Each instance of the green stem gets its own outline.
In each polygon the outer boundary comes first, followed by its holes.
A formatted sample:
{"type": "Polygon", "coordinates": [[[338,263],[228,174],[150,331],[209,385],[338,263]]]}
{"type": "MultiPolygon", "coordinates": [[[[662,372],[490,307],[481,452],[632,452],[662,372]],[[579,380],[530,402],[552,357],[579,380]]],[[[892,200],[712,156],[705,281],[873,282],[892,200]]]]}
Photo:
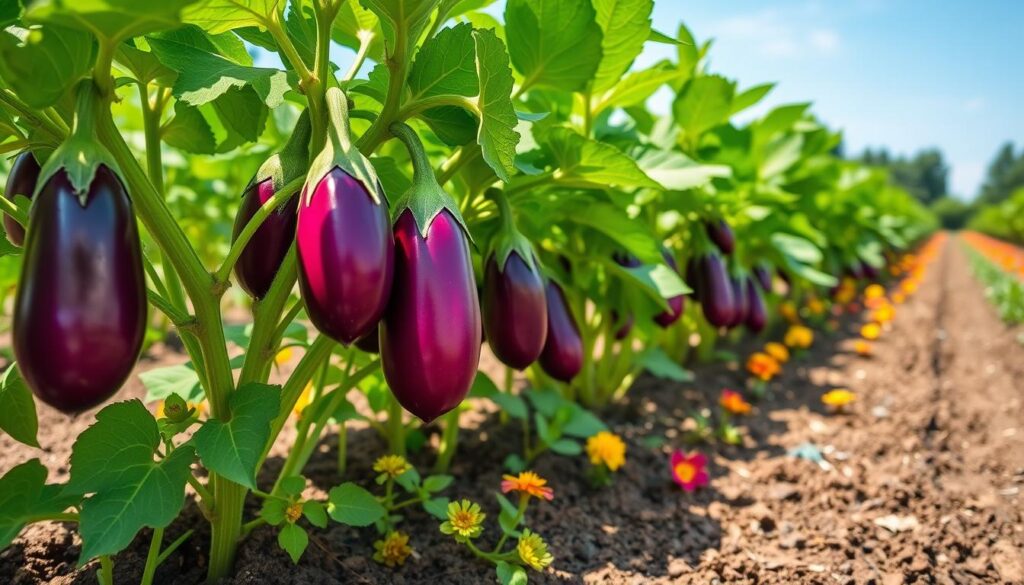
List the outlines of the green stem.
{"type": "Polygon", "coordinates": [[[208,506],[212,505],[214,501],[213,496],[205,486],[193,475],[189,474],[186,478],[187,482],[194,490],[200,498],[202,502],[208,506]]]}
{"type": "Polygon", "coordinates": [[[157,567],[161,564],[190,537],[194,534],[194,529],[189,529],[180,536],[161,552],[156,561],[157,567]]]}
{"type": "Polygon", "coordinates": [[[28,124],[49,133],[58,143],[63,141],[67,137],[68,133],[55,126],[54,123],[44,116],[40,116],[37,111],[22,102],[13,92],[8,89],[0,89],[0,103],[6,106],[16,114],[25,119],[28,124]]]}
{"type": "MultiPolygon", "coordinates": [[[[513,522],[513,526],[517,526],[523,519],[528,502],[529,496],[525,494],[521,494],[518,504],[517,514],[513,522]]],[[[510,535],[507,532],[502,535],[494,549],[493,554],[501,554],[500,551],[510,535]]]]}
{"type": "Polygon", "coordinates": [[[14,219],[23,226],[27,225],[27,215],[21,210],[10,200],[4,196],[0,196],[0,208],[5,213],[14,219]]]}
{"type": "Polygon", "coordinates": [[[433,469],[434,473],[443,473],[447,472],[456,451],[457,451],[460,409],[457,407],[444,416],[445,424],[440,443],[437,458],[433,469]]]}
{"type": "Polygon", "coordinates": [[[114,585],[113,576],[113,562],[111,556],[107,555],[103,555],[99,557],[100,563],[100,568],[97,577],[101,585],[114,585]]]}
{"type": "Polygon", "coordinates": [[[265,525],[267,521],[261,517],[245,523],[242,527],[241,534],[240,538],[243,539],[249,536],[253,530],[261,526],[265,525]]]}
{"type": "MultiPolygon", "coordinates": [[[[309,434],[309,428],[314,422],[312,416],[315,410],[312,403],[304,410],[297,425],[297,438],[290,451],[270,493],[275,495],[279,494],[281,482],[286,478],[301,473],[319,438],[320,427],[316,427],[313,433],[309,434]]],[[[315,379],[315,391],[318,396],[322,391],[330,361],[329,354],[323,361],[319,374],[315,379]]]]}
{"type": "Polygon", "coordinates": [[[474,112],[478,112],[477,105],[473,99],[457,95],[446,95],[430,96],[412,101],[401,108],[395,116],[395,122],[404,121],[423,112],[437,107],[452,106],[468,110],[474,112]]]}
{"type": "Polygon", "coordinates": [[[360,46],[353,62],[343,78],[343,82],[349,81],[355,78],[365,61],[367,57],[369,49],[375,36],[374,33],[367,31],[360,31],[356,34],[360,42],[360,46]]]}
{"type": "Polygon", "coordinates": [[[215,280],[222,283],[227,281],[234,266],[247,245],[266,219],[282,205],[292,198],[305,182],[305,176],[301,176],[294,179],[275,192],[273,196],[260,206],[232,244],[228,254],[215,275],[215,280]]]}
{"type": "Polygon", "coordinates": [[[215,507],[213,514],[211,544],[207,577],[207,583],[214,583],[231,573],[241,532],[242,515],[246,488],[216,473],[212,478],[215,507]]]}
{"type": "Polygon", "coordinates": [[[357,141],[356,146],[363,154],[368,156],[387,138],[391,124],[396,120],[406,86],[406,79],[409,61],[407,45],[408,41],[408,32],[405,20],[401,20],[395,28],[393,51],[387,56],[386,65],[390,73],[388,89],[383,107],[378,117],[363,136],[357,141]]]}
{"type": "Polygon", "coordinates": [[[401,406],[393,395],[389,392],[388,397],[387,424],[389,449],[391,453],[403,456],[406,454],[405,443],[405,430],[403,420],[403,410],[401,406]]]}
{"type": "Polygon", "coordinates": [[[337,450],[337,472],[339,478],[343,478],[347,469],[347,447],[348,443],[347,436],[347,427],[345,421],[341,421],[337,433],[337,439],[338,443],[337,450]]]}
{"type": "Polygon", "coordinates": [[[142,576],[140,580],[140,585],[151,585],[158,563],[159,555],[164,533],[164,528],[156,528],[153,532],[145,566],[142,576]]]}

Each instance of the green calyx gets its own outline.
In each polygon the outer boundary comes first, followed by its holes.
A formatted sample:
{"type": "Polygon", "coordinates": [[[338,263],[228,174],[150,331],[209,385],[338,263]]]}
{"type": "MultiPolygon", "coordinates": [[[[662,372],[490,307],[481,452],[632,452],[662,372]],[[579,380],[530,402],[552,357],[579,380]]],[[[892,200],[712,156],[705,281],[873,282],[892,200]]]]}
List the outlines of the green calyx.
{"type": "Polygon", "coordinates": [[[276,192],[295,179],[305,174],[309,167],[309,155],[308,151],[311,133],[311,125],[308,111],[304,110],[297,120],[290,138],[281,150],[267,159],[260,167],[245,189],[247,191],[266,180],[270,179],[276,192]]]}
{"type": "Polygon", "coordinates": [[[520,257],[534,273],[541,273],[531,243],[516,227],[512,209],[502,190],[492,188],[486,192],[486,196],[494,201],[498,207],[500,218],[500,226],[491,243],[491,254],[495,259],[499,271],[504,272],[509,257],[513,252],[517,253],[520,257]]]}
{"type": "Polygon", "coordinates": [[[386,205],[387,199],[381,187],[375,170],[369,160],[355,146],[351,139],[347,98],[341,89],[334,87],[326,89],[325,96],[329,122],[327,141],[323,149],[311,162],[306,178],[306,192],[303,203],[308,205],[308,197],[312,196],[313,189],[326,174],[336,167],[340,169],[362,183],[372,199],[379,205],[386,205]]]}
{"type": "Polygon", "coordinates": [[[421,234],[426,239],[429,228],[436,216],[446,209],[461,227],[469,240],[473,240],[455,201],[438,183],[421,141],[412,128],[403,123],[394,123],[389,127],[390,132],[402,142],[408,150],[414,169],[413,184],[396,202],[393,212],[393,219],[397,220],[405,210],[410,210],[421,234]]]}
{"type": "Polygon", "coordinates": [[[125,184],[120,169],[112,155],[102,145],[95,134],[95,120],[100,107],[105,107],[106,102],[102,97],[99,89],[91,79],[81,82],[77,90],[77,101],[74,122],[71,134],[51,155],[42,167],[33,197],[37,196],[50,179],[61,170],[65,171],[81,206],[85,206],[89,189],[99,166],[106,166],[125,184]]]}

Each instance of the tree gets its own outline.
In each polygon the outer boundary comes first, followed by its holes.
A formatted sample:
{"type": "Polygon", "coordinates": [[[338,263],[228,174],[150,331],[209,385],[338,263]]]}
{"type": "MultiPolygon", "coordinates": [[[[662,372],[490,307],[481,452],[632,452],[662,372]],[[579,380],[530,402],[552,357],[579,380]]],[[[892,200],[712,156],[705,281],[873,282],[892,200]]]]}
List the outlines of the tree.
{"type": "Polygon", "coordinates": [[[989,167],[987,177],[978,198],[980,203],[997,204],[1006,200],[1018,189],[1024,186],[1024,148],[1019,154],[1015,152],[1013,143],[1007,142],[999,150],[989,167]]]}
{"type": "Polygon", "coordinates": [[[945,162],[941,151],[934,148],[920,151],[910,158],[902,157],[894,157],[883,147],[876,151],[867,148],[859,159],[865,164],[887,168],[895,182],[910,192],[919,200],[930,205],[947,195],[949,169],[945,162]]]}

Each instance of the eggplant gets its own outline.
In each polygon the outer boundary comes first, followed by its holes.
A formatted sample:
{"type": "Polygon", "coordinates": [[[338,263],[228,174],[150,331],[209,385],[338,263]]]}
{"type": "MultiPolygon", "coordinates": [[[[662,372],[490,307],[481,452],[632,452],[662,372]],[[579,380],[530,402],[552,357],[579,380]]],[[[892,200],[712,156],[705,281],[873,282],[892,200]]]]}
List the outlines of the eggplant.
{"type": "Polygon", "coordinates": [[[618,312],[613,309],[610,314],[613,324],[618,324],[618,325],[613,334],[615,340],[620,341],[626,338],[632,330],[635,320],[632,313],[628,313],[621,321],[618,312]]]}
{"type": "Polygon", "coordinates": [[[705,222],[705,229],[708,236],[711,240],[724,254],[729,255],[734,251],[735,245],[735,238],[732,230],[729,224],[723,219],[719,219],[714,221],[705,222]]]}
{"type": "Polygon", "coordinates": [[[405,210],[395,223],[395,275],[393,292],[380,328],[380,347],[384,376],[401,406],[427,423],[458,406],[467,394],[475,378],[479,362],[481,341],[481,316],[467,236],[461,224],[446,208],[432,220],[423,236],[411,210],[405,210]]]}
{"type": "Polygon", "coordinates": [[[380,353],[379,344],[379,327],[374,327],[371,331],[364,336],[358,339],[354,343],[355,347],[367,353],[376,354],[380,353]]]}
{"type": "Polygon", "coordinates": [[[64,412],[79,412],[98,405],[116,393],[133,370],[142,346],[146,327],[147,301],[140,240],[131,202],[119,177],[108,166],[100,164],[81,199],[64,169],[57,170],[44,184],[33,205],[13,314],[13,347],[19,370],[29,387],[41,400],[64,412]]]}
{"type": "Polygon", "coordinates": [[[753,268],[752,273],[756,281],[764,292],[769,293],[772,291],[772,279],[770,271],[762,265],[758,265],[753,268]]]}
{"type": "Polygon", "coordinates": [[[703,312],[708,322],[716,327],[725,327],[731,324],[735,315],[732,285],[724,263],[719,255],[711,253],[704,256],[700,262],[700,296],[703,312]]]}
{"type": "Polygon", "coordinates": [[[577,323],[566,301],[561,286],[549,279],[546,289],[546,295],[548,318],[548,334],[539,361],[542,368],[552,378],[565,382],[571,381],[583,368],[583,343],[577,323]]]}
{"type": "MultiPolygon", "coordinates": [[[[685,295],[677,295],[666,300],[670,308],[663,311],[654,317],[655,322],[663,328],[667,328],[678,320],[682,315],[685,304],[685,295]]],[[[667,249],[663,249],[662,254],[666,263],[674,272],[678,273],[678,266],[674,258],[667,249]]]]}
{"type": "Polygon", "coordinates": [[[618,264],[626,268],[632,268],[639,267],[642,263],[636,256],[627,252],[617,251],[612,254],[613,260],[618,264]]]}
{"type": "Polygon", "coordinates": [[[879,279],[879,272],[877,268],[870,264],[866,262],[862,262],[862,271],[866,279],[873,281],[879,279]]]}
{"type": "MultiPolygon", "coordinates": [[[[32,152],[26,151],[18,155],[13,164],[7,179],[4,195],[8,199],[13,201],[16,195],[22,195],[31,199],[35,192],[41,169],[39,164],[32,152]]],[[[23,226],[12,217],[3,213],[3,224],[9,241],[16,246],[22,246],[24,242],[25,231],[23,226]]]]}
{"type": "Polygon", "coordinates": [[[485,270],[483,296],[483,326],[485,335],[491,348],[498,359],[508,366],[520,370],[530,365],[541,355],[547,335],[547,308],[542,277],[515,251],[511,251],[505,260],[503,268],[498,266],[498,260],[493,254],[488,260],[485,270]]]}
{"type": "MultiPolygon", "coordinates": [[[[261,299],[266,295],[295,237],[297,220],[298,198],[293,196],[269,215],[255,232],[242,251],[235,266],[235,274],[241,287],[254,298],[261,299]]],[[[232,234],[232,244],[236,240],[252,218],[267,201],[275,195],[273,179],[267,178],[260,182],[252,185],[244,192],[241,204],[235,218],[232,234]]]]}
{"type": "Polygon", "coordinates": [[[700,277],[701,269],[701,258],[697,256],[691,256],[687,262],[686,275],[685,277],[686,283],[691,289],[690,297],[699,302],[700,300],[701,281],[700,277]]]}
{"type": "Polygon", "coordinates": [[[755,334],[760,333],[765,327],[767,323],[767,313],[764,301],[753,280],[747,282],[746,292],[747,304],[748,308],[745,323],[748,330],[755,334]]]}
{"type": "Polygon", "coordinates": [[[746,277],[742,275],[738,275],[731,278],[733,309],[733,318],[730,327],[733,328],[740,326],[746,321],[749,305],[747,291],[747,285],[748,281],[746,277]]]}

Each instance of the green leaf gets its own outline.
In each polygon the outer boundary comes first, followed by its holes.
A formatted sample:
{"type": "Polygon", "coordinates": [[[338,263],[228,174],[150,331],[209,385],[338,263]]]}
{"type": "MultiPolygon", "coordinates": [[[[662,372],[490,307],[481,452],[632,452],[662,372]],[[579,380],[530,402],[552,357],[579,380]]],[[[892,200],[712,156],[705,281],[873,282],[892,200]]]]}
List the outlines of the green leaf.
{"type": "Polygon", "coordinates": [[[278,535],[278,542],[280,547],[288,553],[293,563],[297,564],[308,545],[308,535],[304,529],[296,524],[287,523],[282,525],[278,535]]]}
{"type": "Polygon", "coordinates": [[[679,382],[690,382],[694,380],[694,375],[692,371],[687,370],[674,361],[663,351],[655,346],[642,351],[637,358],[637,364],[641,366],[655,376],[661,378],[679,382]]]}
{"type": "Polygon", "coordinates": [[[473,27],[466,22],[440,31],[420,48],[410,71],[407,83],[411,94],[411,100],[417,100],[425,97],[449,94],[468,96],[477,95],[479,84],[475,66],[476,53],[473,38],[473,27]]]}
{"type": "Polygon", "coordinates": [[[558,184],[569,187],[588,189],[605,189],[610,185],[622,187],[644,187],[658,189],[663,187],[645,174],[633,159],[614,146],[585,137],[568,128],[555,128],[542,138],[542,143],[550,149],[559,168],[558,184]]]}
{"type": "Polygon", "coordinates": [[[622,209],[609,203],[597,202],[578,209],[574,209],[572,214],[564,219],[590,227],[609,237],[643,262],[647,263],[647,271],[653,266],[662,262],[661,251],[654,236],[643,223],[634,221],[627,216],[622,209]]]}
{"type": "Polygon", "coordinates": [[[29,29],[13,26],[0,32],[0,78],[29,106],[40,108],[53,105],[68,92],[91,67],[93,49],[91,37],[87,33],[54,25],[44,25],[29,29]]]}
{"type": "Polygon", "coordinates": [[[508,0],[505,10],[506,34],[510,49],[511,62],[524,78],[523,87],[528,88],[535,86],[549,87],[566,91],[582,91],[594,77],[602,59],[602,31],[596,20],[596,14],[590,2],[575,1],[527,0],[508,0]]]}
{"type": "Polygon", "coordinates": [[[560,407],[575,404],[563,398],[560,392],[550,388],[545,388],[541,389],[531,389],[526,392],[526,396],[529,398],[530,402],[538,412],[549,418],[553,418],[560,407]]]}
{"type": "Polygon", "coordinates": [[[139,377],[147,392],[145,398],[146,403],[165,399],[172,394],[177,395],[187,401],[195,402],[203,396],[203,391],[197,374],[190,364],[179,365],[156,368],[140,373],[139,377]]]}
{"type": "Polygon", "coordinates": [[[608,428],[596,415],[582,407],[578,407],[574,409],[571,417],[563,427],[563,434],[579,438],[588,438],[608,428]]]}
{"type": "Polygon", "coordinates": [[[582,454],[582,447],[579,442],[571,439],[560,439],[548,445],[551,451],[564,456],[576,456],[582,454]]]}
{"type": "Polygon", "coordinates": [[[267,17],[282,4],[279,0],[206,0],[185,9],[181,15],[184,21],[196,24],[211,33],[224,33],[238,28],[251,27],[265,28],[267,17]]]}
{"type": "Polygon", "coordinates": [[[385,515],[386,511],[377,499],[369,492],[363,488],[351,482],[347,482],[331,489],[329,495],[328,513],[335,521],[352,526],[360,527],[371,525],[385,515]]]}
{"type": "Polygon", "coordinates": [[[652,0],[593,0],[597,22],[603,31],[602,40],[602,58],[592,85],[593,91],[603,91],[619,82],[624,74],[642,50],[644,44],[651,35],[651,14],[654,6],[652,0]]]}
{"type": "Polygon", "coordinates": [[[25,15],[26,20],[51,22],[90,33],[115,43],[133,37],[180,26],[182,9],[198,0],[161,0],[154,2],[141,2],[137,0],[35,0],[30,3],[25,15]]]}
{"type": "Polygon", "coordinates": [[[560,432],[553,431],[549,425],[547,419],[540,413],[534,413],[534,423],[537,435],[544,443],[549,445],[549,446],[560,438],[560,432]]]}
{"type": "Polygon", "coordinates": [[[163,140],[169,145],[187,152],[197,154],[215,154],[217,146],[217,141],[212,129],[202,114],[200,110],[182,101],[177,101],[174,106],[175,115],[166,125],[162,134],[163,140]]]}
{"type": "Polygon", "coordinates": [[[70,480],[67,493],[85,494],[94,493],[83,504],[80,517],[80,530],[83,542],[81,557],[82,563],[99,555],[113,554],[127,547],[140,529],[146,526],[154,528],[166,527],[176,518],[184,503],[184,488],[194,456],[193,448],[181,446],[161,461],[153,460],[160,438],[156,421],[139,400],[113,403],[97,413],[95,423],[79,435],[72,449],[70,480]]]}
{"type": "Polygon", "coordinates": [[[407,31],[407,39],[417,39],[426,27],[430,17],[439,1],[437,0],[362,0],[361,4],[378,16],[385,36],[385,44],[388,54],[392,55],[395,47],[396,31],[402,29],[407,31]]]}
{"type": "Polygon", "coordinates": [[[776,83],[765,83],[751,87],[736,95],[733,101],[730,113],[735,114],[755,105],[759,102],[775,87],[776,83]]]}
{"type": "Polygon", "coordinates": [[[15,363],[8,367],[0,381],[0,429],[10,435],[13,439],[29,446],[36,447],[40,446],[37,439],[38,421],[36,409],[32,393],[23,380],[15,363]]]}
{"type": "Polygon", "coordinates": [[[503,461],[503,467],[512,473],[518,473],[526,469],[526,462],[518,454],[512,453],[507,456],[503,461]]]}
{"type": "Polygon", "coordinates": [[[791,129],[804,115],[811,105],[808,103],[801,103],[781,106],[774,109],[754,125],[755,132],[759,141],[766,141],[776,133],[785,131],[791,129]]]}
{"type": "Polygon", "coordinates": [[[32,459],[9,470],[0,480],[0,550],[5,549],[19,533],[22,527],[34,517],[51,515],[59,513],[75,503],[78,498],[61,495],[61,485],[45,485],[48,470],[36,459],[32,459]]]}
{"type": "Polygon", "coordinates": [[[513,80],[505,45],[492,30],[473,30],[477,57],[476,64],[479,81],[478,105],[480,120],[480,126],[477,138],[484,160],[500,179],[507,182],[514,169],[514,160],[520,136],[515,129],[518,122],[510,97],[512,90],[513,80]]]}
{"type": "Polygon", "coordinates": [[[698,77],[688,81],[673,103],[673,114],[677,122],[689,136],[698,136],[708,130],[726,122],[730,116],[735,85],[723,77],[715,75],[698,77]]]}
{"type": "Polygon", "coordinates": [[[520,396],[503,392],[499,392],[490,397],[494,402],[512,418],[521,419],[527,418],[528,414],[526,403],[520,396]]]}
{"type": "Polygon", "coordinates": [[[635,267],[624,268],[610,259],[605,261],[605,265],[618,273],[628,275],[632,280],[641,285],[641,289],[653,300],[663,307],[667,307],[666,299],[691,292],[676,271],[664,264],[645,264],[635,267]]]}
{"type": "Polygon", "coordinates": [[[287,514],[287,510],[289,506],[289,502],[280,498],[274,497],[265,499],[264,498],[259,515],[269,524],[275,526],[279,525],[285,521],[287,514]]]}
{"type": "Polygon", "coordinates": [[[685,79],[683,74],[669,62],[662,62],[648,69],[627,74],[624,78],[619,79],[613,86],[598,97],[593,107],[593,111],[595,115],[610,107],[625,108],[643,103],[663,85],[672,81],[685,79]]]}
{"type": "Polygon", "coordinates": [[[327,528],[327,516],[326,507],[323,503],[315,501],[305,501],[302,506],[303,516],[314,526],[321,528],[327,528]]]}
{"type": "Polygon", "coordinates": [[[432,493],[441,491],[445,489],[454,481],[454,477],[449,475],[432,475],[424,479],[423,488],[432,493]]]}
{"type": "Polygon", "coordinates": [[[283,492],[288,496],[297,497],[304,491],[306,485],[306,481],[304,477],[296,475],[292,475],[282,479],[280,482],[280,486],[283,492]]]}
{"type": "Polygon", "coordinates": [[[638,159],[637,163],[645,174],[669,190],[676,191],[684,191],[704,186],[711,182],[715,178],[726,178],[732,176],[732,168],[726,165],[698,163],[677,151],[653,150],[638,159]]]}
{"type": "Polygon", "coordinates": [[[527,585],[528,581],[526,570],[520,566],[510,564],[504,561],[499,561],[496,565],[496,569],[498,580],[501,585],[527,585]]]}
{"type": "Polygon", "coordinates": [[[342,3],[339,13],[333,24],[332,37],[338,43],[353,49],[358,50],[363,39],[367,39],[370,44],[367,53],[368,57],[374,61],[379,63],[383,62],[384,53],[383,36],[378,17],[371,11],[366,9],[357,1],[348,1],[342,3]]]}
{"type": "Polygon", "coordinates": [[[255,474],[257,465],[270,436],[270,422],[278,415],[280,387],[250,382],[240,387],[229,396],[231,419],[227,422],[216,419],[208,419],[194,435],[193,439],[198,453],[205,467],[251,489],[256,487],[255,474]]]}
{"type": "Polygon", "coordinates": [[[436,518],[443,520],[447,520],[447,508],[450,502],[449,497],[437,497],[424,502],[423,507],[427,512],[436,518]]]}
{"type": "Polygon", "coordinates": [[[758,175],[760,179],[765,180],[775,177],[783,173],[801,160],[804,137],[799,134],[782,135],[767,145],[758,169],[758,175]]]}
{"type": "Polygon", "coordinates": [[[496,385],[487,374],[482,371],[478,371],[470,390],[468,396],[473,397],[493,399],[493,396],[501,392],[496,385]]]}

